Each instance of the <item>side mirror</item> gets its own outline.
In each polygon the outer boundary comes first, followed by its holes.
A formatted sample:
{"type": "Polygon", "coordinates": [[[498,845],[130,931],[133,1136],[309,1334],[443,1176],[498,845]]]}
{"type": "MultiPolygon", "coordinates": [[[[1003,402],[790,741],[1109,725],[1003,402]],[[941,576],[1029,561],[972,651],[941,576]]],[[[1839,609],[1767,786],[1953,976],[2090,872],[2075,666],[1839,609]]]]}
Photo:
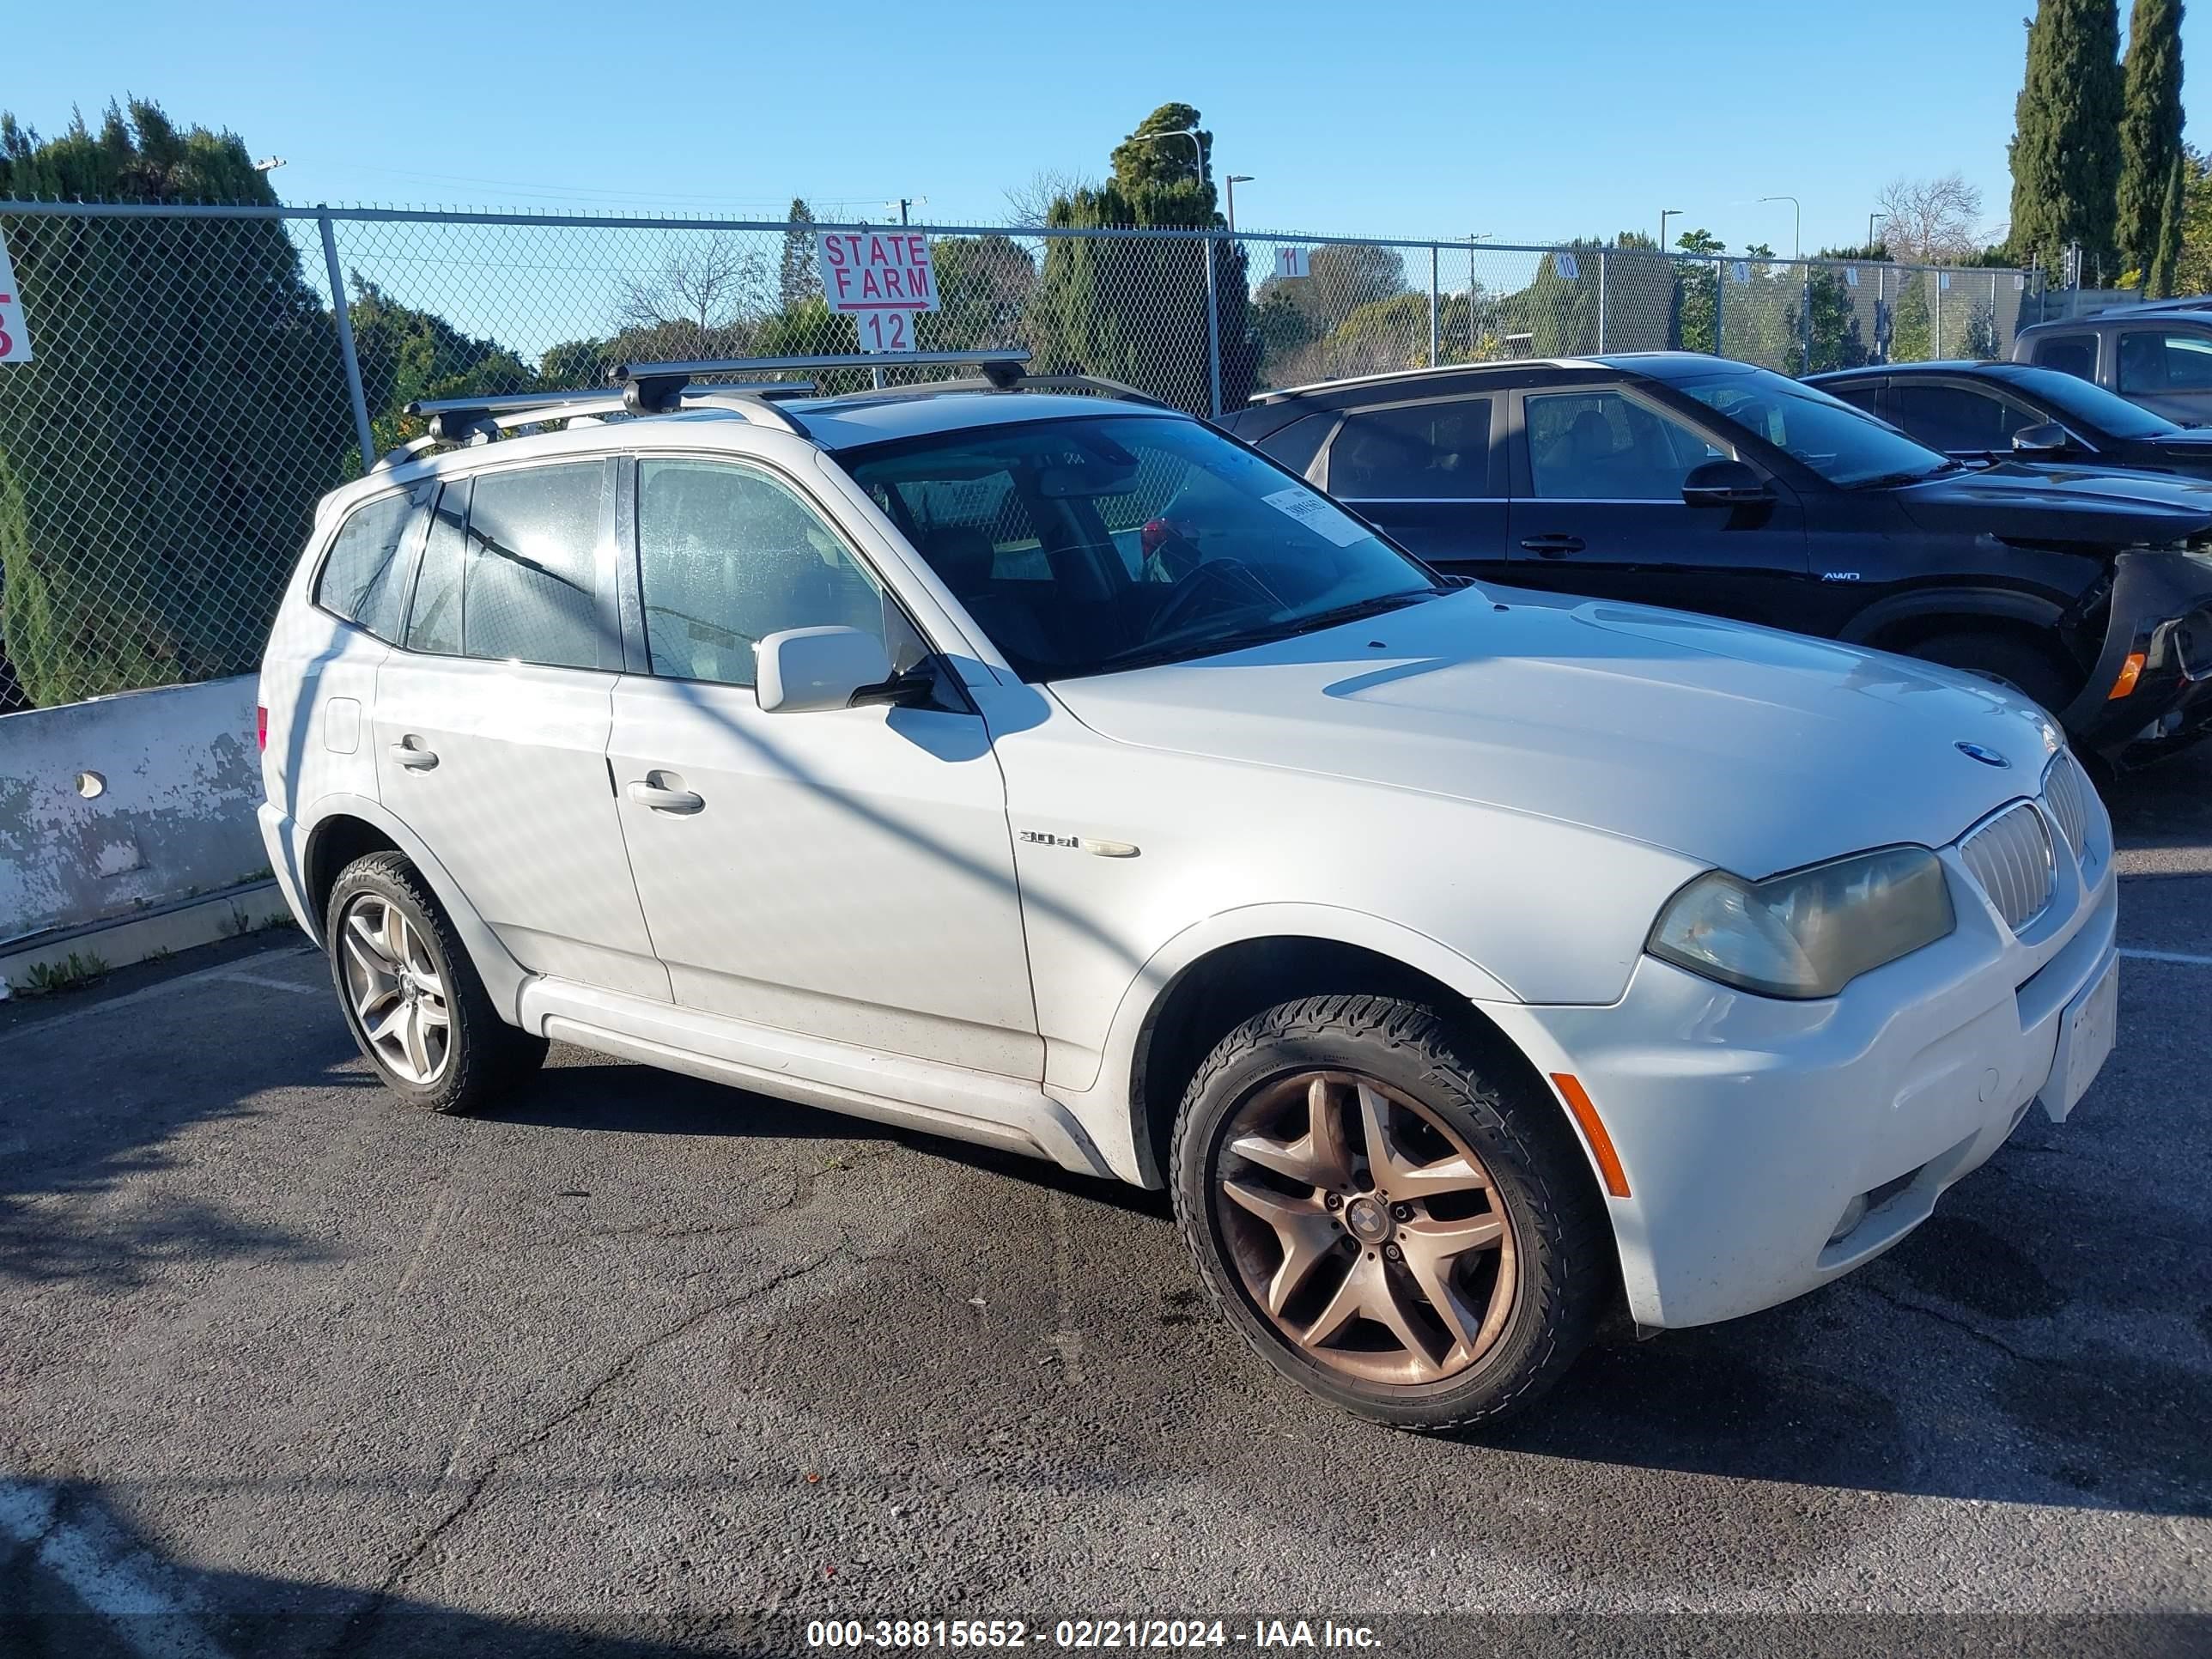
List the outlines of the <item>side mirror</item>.
{"type": "Polygon", "coordinates": [[[2014,433],[2010,445],[2014,454],[2031,459],[2051,459],[2072,453],[2075,447],[2073,435],[2063,424],[2051,421],[2025,427],[2014,433]]]}
{"type": "Polygon", "coordinates": [[[848,626],[820,626],[783,630],[763,638],[756,647],[756,691],[758,706],[764,713],[810,712],[852,707],[857,695],[884,688],[891,678],[891,665],[881,640],[848,626]]]}
{"type": "Polygon", "coordinates": [[[1742,461],[1724,459],[1705,462],[1691,470],[1682,481],[1681,494],[1686,504],[1694,507],[1731,507],[1772,501],[1772,489],[1753,468],[1742,461]]]}

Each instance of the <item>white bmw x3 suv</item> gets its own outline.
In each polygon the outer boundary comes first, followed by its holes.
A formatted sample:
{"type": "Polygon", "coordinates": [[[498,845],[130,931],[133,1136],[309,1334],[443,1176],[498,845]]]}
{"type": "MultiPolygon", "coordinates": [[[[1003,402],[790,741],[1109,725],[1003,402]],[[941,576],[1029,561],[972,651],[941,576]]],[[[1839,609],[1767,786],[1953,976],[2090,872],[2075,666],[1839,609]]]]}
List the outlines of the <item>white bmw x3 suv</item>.
{"type": "Polygon", "coordinates": [[[1202,1276],[1231,1321],[1287,1376],[1361,1414],[1415,1428],[1497,1418],[1553,1382],[1616,1307],[1643,1332],[1747,1315],[1844,1273],[1899,1241],[2038,1103],[2063,1120],[2112,1048],[2116,1018],[2115,882],[2106,813],[2050,718],[2004,690],[1901,658],[1658,610],[1451,587],[1288,472],[1199,421],[1140,401],[1042,391],[998,361],[986,382],[824,398],[685,381],[695,364],[630,372],[627,405],[520,399],[435,410],[433,433],[474,441],[398,459],[326,499],[274,629],[263,675],[267,846],[298,920],[327,947],[346,1020],[392,1091],[438,1111],[480,1109],[563,1042],[744,1087],[733,1112],[788,1099],[1042,1156],[1073,1170],[1167,1188],[1202,1276]],[[557,414],[566,430],[485,440],[557,414]]]}

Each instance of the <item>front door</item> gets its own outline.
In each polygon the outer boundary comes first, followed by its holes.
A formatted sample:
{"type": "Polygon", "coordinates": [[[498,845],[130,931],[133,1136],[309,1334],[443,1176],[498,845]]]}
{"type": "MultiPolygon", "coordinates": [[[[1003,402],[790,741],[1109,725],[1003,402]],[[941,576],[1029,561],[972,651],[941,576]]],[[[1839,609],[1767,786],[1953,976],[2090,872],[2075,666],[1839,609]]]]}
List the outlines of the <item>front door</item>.
{"type": "Polygon", "coordinates": [[[1782,624],[1802,598],[1808,569],[1802,508],[1782,481],[1771,478],[1775,500],[1735,507],[1689,506],[1680,493],[1686,475],[1707,460],[1735,458],[1733,447],[1672,411],[1620,388],[1595,386],[1522,393],[1510,518],[1513,584],[1628,600],[1782,624]]]}
{"type": "Polygon", "coordinates": [[[728,460],[647,457],[638,462],[635,523],[638,581],[652,674],[627,676],[616,688],[611,758],[636,888],[677,1002],[775,1029],[1015,1077],[1040,1078],[1042,1064],[1002,778],[982,719],[963,706],[871,707],[800,714],[763,714],[753,693],[755,643],[787,628],[842,624],[878,632],[901,669],[925,655],[918,634],[820,512],[789,483],[762,468],[728,460]]]}
{"type": "Polygon", "coordinates": [[[426,539],[404,642],[379,668],[373,726],[380,800],[427,845],[512,955],[528,970],[665,1001],[668,978],[654,957],[631,878],[605,757],[621,648],[613,626],[611,465],[596,460],[501,470],[444,486],[426,539]]]}

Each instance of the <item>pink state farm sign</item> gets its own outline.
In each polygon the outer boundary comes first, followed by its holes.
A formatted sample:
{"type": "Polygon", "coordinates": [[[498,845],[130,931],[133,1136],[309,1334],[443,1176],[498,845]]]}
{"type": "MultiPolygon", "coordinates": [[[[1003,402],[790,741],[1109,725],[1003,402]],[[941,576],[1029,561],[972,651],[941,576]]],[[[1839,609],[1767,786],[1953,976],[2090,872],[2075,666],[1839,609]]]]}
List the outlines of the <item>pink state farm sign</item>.
{"type": "Polygon", "coordinates": [[[864,351],[910,351],[917,349],[912,322],[915,314],[939,308],[927,235],[915,231],[887,229],[880,231],[820,231],[816,235],[825,300],[832,311],[854,315],[864,351]]]}

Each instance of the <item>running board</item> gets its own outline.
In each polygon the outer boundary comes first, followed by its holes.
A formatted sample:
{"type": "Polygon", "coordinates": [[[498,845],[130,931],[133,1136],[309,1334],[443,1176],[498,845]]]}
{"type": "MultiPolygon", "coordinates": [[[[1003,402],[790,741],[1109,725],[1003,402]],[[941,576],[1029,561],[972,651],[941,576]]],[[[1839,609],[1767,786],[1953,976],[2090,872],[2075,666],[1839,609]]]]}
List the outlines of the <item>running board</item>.
{"type": "Polygon", "coordinates": [[[519,999],[520,1024],[528,1030],[589,1049],[821,1109],[1047,1159],[1076,1172],[1112,1178],[1112,1172],[1067,1108],[1033,1084],[820,1039],[542,976],[525,982],[519,999]]]}

